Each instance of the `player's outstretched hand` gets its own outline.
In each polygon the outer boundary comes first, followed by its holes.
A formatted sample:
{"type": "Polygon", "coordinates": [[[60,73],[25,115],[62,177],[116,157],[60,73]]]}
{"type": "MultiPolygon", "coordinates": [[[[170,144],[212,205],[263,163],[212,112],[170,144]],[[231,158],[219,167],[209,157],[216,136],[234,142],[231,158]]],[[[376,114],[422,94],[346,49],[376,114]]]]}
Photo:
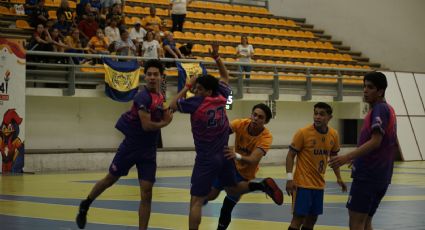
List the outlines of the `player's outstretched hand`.
{"type": "Polygon", "coordinates": [[[291,196],[295,193],[293,192],[296,192],[297,187],[293,181],[294,180],[287,180],[286,185],[286,190],[288,195],[291,196]]]}
{"type": "Polygon", "coordinates": [[[347,187],[345,183],[341,180],[337,180],[338,185],[341,187],[341,191],[343,192],[347,192],[347,187]]]}
{"type": "Polygon", "coordinates": [[[331,157],[329,161],[329,166],[332,168],[338,168],[345,164],[349,163],[351,160],[348,154],[344,154],[346,155],[342,155],[331,157]]]}
{"type": "Polygon", "coordinates": [[[213,49],[209,49],[209,53],[212,58],[217,59],[219,56],[219,45],[218,41],[213,41],[211,45],[211,48],[213,49]]]}
{"type": "Polygon", "coordinates": [[[228,147],[227,145],[224,150],[224,154],[226,159],[231,160],[229,159],[234,159],[236,158],[236,154],[233,149],[233,148],[228,147]]]}

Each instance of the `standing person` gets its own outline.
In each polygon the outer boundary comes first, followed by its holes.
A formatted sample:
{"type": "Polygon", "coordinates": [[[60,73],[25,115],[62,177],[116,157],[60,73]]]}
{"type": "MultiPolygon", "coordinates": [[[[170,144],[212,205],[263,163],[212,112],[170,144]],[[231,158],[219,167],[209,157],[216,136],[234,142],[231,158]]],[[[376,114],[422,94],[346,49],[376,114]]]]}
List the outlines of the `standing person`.
{"type": "MultiPolygon", "coordinates": [[[[287,230],[297,230],[301,228],[303,230],[312,230],[317,220],[318,216],[323,213],[323,202],[325,183],[325,176],[326,168],[329,156],[334,156],[340,151],[339,138],[337,131],[327,125],[332,117],[332,107],[324,102],[320,102],[314,105],[314,116],[313,114],[314,123],[303,128],[297,131],[292,140],[286,160],[286,165],[287,179],[286,188],[288,195],[292,195],[293,207],[293,217],[290,226],[287,230]],[[295,157],[297,158],[294,176],[292,174],[295,157]]],[[[339,168],[335,167],[333,170],[337,178],[337,182],[344,193],[347,188],[341,177],[339,168]]]]}
{"type": "Polygon", "coordinates": [[[171,13],[172,25],[172,32],[177,31],[183,32],[183,27],[186,16],[187,10],[187,6],[194,0],[171,0],[169,7],[169,17],[171,13]]]}
{"type": "MultiPolygon", "coordinates": [[[[239,62],[243,62],[250,63],[251,61],[251,59],[254,55],[254,50],[252,45],[248,43],[248,39],[247,36],[241,36],[241,44],[238,45],[236,49],[236,53],[239,62]]],[[[240,67],[240,71],[242,72],[246,72],[245,77],[247,79],[251,78],[250,77],[251,66],[247,65],[241,65],[240,67]]]]}
{"type": "Polygon", "coordinates": [[[149,31],[146,35],[145,42],[143,42],[142,47],[142,57],[154,59],[158,59],[161,52],[160,50],[160,46],[158,41],[154,40],[154,33],[153,31],[149,31]]]}
{"type": "Polygon", "coordinates": [[[372,219],[379,205],[381,200],[384,196],[392,178],[395,155],[398,150],[396,123],[396,118],[394,110],[385,100],[385,91],[387,87],[387,80],[385,74],[378,72],[370,72],[364,76],[364,100],[370,105],[370,109],[368,113],[365,117],[359,140],[358,147],[347,154],[332,158],[329,163],[331,167],[336,168],[353,161],[352,170],[352,175],[353,180],[350,191],[349,198],[346,206],[349,211],[349,225],[351,230],[367,230],[372,229],[372,219]]]}
{"type": "MultiPolygon", "coordinates": [[[[235,150],[229,149],[226,153],[227,159],[234,159],[237,169],[236,174],[236,179],[237,183],[243,183],[247,184],[254,179],[259,167],[259,163],[269,150],[273,139],[270,130],[264,126],[271,120],[272,112],[268,106],[262,103],[256,105],[252,108],[251,117],[243,119],[235,119],[230,123],[231,132],[235,134],[235,150]]],[[[224,200],[221,210],[217,229],[222,230],[227,229],[231,221],[231,214],[234,207],[240,199],[241,195],[231,196],[232,195],[227,195],[224,200]]],[[[223,188],[221,181],[216,179],[208,196],[208,200],[212,200],[215,199],[223,188]]],[[[272,179],[268,178],[259,183],[252,183],[248,186],[253,186],[252,191],[255,187],[262,191],[265,189],[264,183],[272,179]]]]}
{"type": "Polygon", "coordinates": [[[115,127],[126,136],[120,145],[109,169],[109,173],[94,186],[85,200],[81,201],[76,219],[77,226],[82,230],[85,226],[87,213],[92,202],[108,188],[114,184],[122,176],[126,176],[132,166],[136,165],[137,169],[141,194],[140,198],[139,215],[139,229],[147,230],[151,210],[152,188],[155,181],[156,169],[156,154],[158,137],[160,129],[168,125],[172,119],[172,113],[168,110],[163,110],[163,97],[158,91],[160,82],[164,69],[160,60],[150,60],[145,63],[144,69],[146,84],[145,88],[135,96],[131,110],[123,114],[118,121],[115,127]]]}
{"type": "Polygon", "coordinates": [[[283,203],[282,192],[271,178],[265,181],[263,186],[253,185],[249,185],[254,182],[240,184],[236,184],[236,178],[234,161],[225,158],[225,153],[230,154],[227,146],[229,137],[229,124],[225,109],[227,99],[231,90],[228,84],[229,80],[229,76],[227,70],[218,53],[219,45],[215,42],[212,46],[210,53],[216,62],[220,73],[220,80],[210,75],[199,77],[192,77],[190,82],[184,87],[170,103],[170,108],[185,113],[191,113],[191,123],[196,153],[195,163],[192,174],[191,181],[191,196],[189,218],[189,229],[194,230],[198,229],[201,221],[202,211],[202,207],[207,198],[214,180],[218,177],[226,191],[232,195],[241,194],[256,190],[260,190],[260,186],[277,203],[283,203]],[[195,92],[195,96],[187,99],[183,97],[194,86],[195,92]]]}
{"type": "Polygon", "coordinates": [[[45,5],[45,0],[39,0],[37,4],[37,5],[32,12],[31,19],[31,26],[35,27],[39,25],[40,24],[45,25],[45,24],[49,19],[48,11],[46,10],[45,5]]]}

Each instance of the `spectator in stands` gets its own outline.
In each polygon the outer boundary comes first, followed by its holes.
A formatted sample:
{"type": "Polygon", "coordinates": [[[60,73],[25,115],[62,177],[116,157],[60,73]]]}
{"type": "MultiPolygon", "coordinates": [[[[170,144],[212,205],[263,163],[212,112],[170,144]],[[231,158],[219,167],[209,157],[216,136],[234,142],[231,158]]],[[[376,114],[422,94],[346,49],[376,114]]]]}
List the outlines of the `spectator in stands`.
{"type": "Polygon", "coordinates": [[[125,16],[122,12],[122,5],[117,3],[114,3],[110,9],[109,13],[106,16],[106,23],[108,23],[113,20],[116,20],[117,22],[117,27],[122,30],[125,25],[125,20],[124,22],[125,16]]]}
{"type": "Polygon", "coordinates": [[[103,31],[99,28],[96,32],[96,35],[91,38],[87,45],[87,47],[90,53],[95,54],[109,54],[108,48],[110,43],[108,38],[104,35],[103,31]]]}
{"type": "Polygon", "coordinates": [[[45,25],[49,18],[48,12],[45,7],[45,0],[39,0],[39,1],[36,8],[33,11],[31,23],[32,26],[35,27],[39,25],[40,24],[45,25]]]}
{"type": "Polygon", "coordinates": [[[161,53],[160,49],[160,45],[158,41],[156,40],[154,40],[154,32],[152,31],[148,31],[146,35],[145,40],[143,43],[142,48],[142,56],[146,58],[157,59],[159,58],[161,53]]]}
{"type": "Polygon", "coordinates": [[[171,0],[171,2],[169,8],[169,17],[171,13],[172,24],[172,28],[171,30],[172,32],[177,31],[183,31],[183,27],[186,16],[187,10],[187,6],[193,1],[191,0],[171,0]]]}
{"type": "MultiPolygon", "coordinates": [[[[177,58],[175,59],[181,58],[185,58],[185,56],[181,53],[179,49],[177,49],[176,44],[174,40],[173,35],[172,33],[168,33],[164,39],[163,40],[163,47],[166,59],[167,58],[177,58]]],[[[175,66],[175,63],[171,62],[166,62],[166,67],[171,67],[175,66]]]]}
{"type": "MultiPolygon", "coordinates": [[[[54,29],[49,30],[50,37],[53,45],[53,51],[56,52],[64,52],[67,47],[67,46],[62,40],[60,36],[60,33],[58,29],[56,28],[52,28],[54,29]]],[[[61,62],[60,59],[59,61],[61,62]]]]}
{"type": "MultiPolygon", "coordinates": [[[[249,63],[251,62],[251,58],[254,54],[254,51],[253,46],[248,43],[248,39],[247,36],[242,36],[241,39],[241,44],[238,45],[236,49],[236,53],[239,62],[244,62],[249,63]]],[[[248,79],[250,78],[250,74],[249,73],[251,70],[251,66],[247,65],[241,65],[240,67],[240,71],[244,72],[248,72],[245,74],[245,78],[248,79]]]]}
{"type": "MultiPolygon", "coordinates": [[[[64,51],[71,53],[84,53],[84,51],[80,38],[80,33],[78,29],[79,28],[75,28],[71,29],[71,34],[67,36],[66,37],[64,41],[67,46],[67,49],[64,51]]],[[[83,58],[73,58],[74,62],[74,63],[78,64],[83,61],[83,58]]]]}
{"type": "Polygon", "coordinates": [[[165,53],[163,47],[163,39],[160,34],[159,32],[154,32],[154,40],[156,40],[159,44],[160,50],[159,57],[161,58],[165,57],[165,53]]]}
{"type": "Polygon", "coordinates": [[[96,13],[97,14],[101,11],[102,7],[100,1],[98,0],[80,0],[78,4],[77,3],[77,7],[76,11],[78,16],[80,17],[80,15],[84,15],[85,9],[87,3],[90,3],[90,7],[91,11],[96,13]]]}
{"type": "Polygon", "coordinates": [[[38,4],[38,0],[26,0],[25,3],[24,8],[25,6],[25,14],[28,15],[32,15],[34,10],[36,9],[38,4]]]}
{"type": "Polygon", "coordinates": [[[55,22],[54,20],[50,19],[45,23],[44,27],[47,31],[51,31],[53,29],[55,22]]]}
{"type": "Polygon", "coordinates": [[[189,42],[187,43],[186,44],[181,46],[182,47],[179,47],[180,52],[187,58],[193,58],[192,56],[192,52],[193,44],[189,42]]]}
{"type": "Polygon", "coordinates": [[[59,19],[61,15],[65,15],[65,19],[68,24],[71,25],[76,25],[74,14],[73,10],[69,7],[69,3],[68,0],[61,0],[60,6],[59,7],[56,11],[56,15],[58,19],[59,19]]]}
{"type": "Polygon", "coordinates": [[[133,56],[135,55],[137,50],[136,47],[130,38],[127,30],[120,30],[120,40],[115,43],[115,46],[116,54],[122,56],[133,56]]]}
{"type": "Polygon", "coordinates": [[[44,27],[42,23],[38,24],[35,30],[27,48],[27,49],[31,50],[46,51],[51,51],[53,50],[52,46],[52,42],[49,36],[47,31],[44,27]]]}
{"type": "Polygon", "coordinates": [[[150,31],[159,32],[161,28],[161,23],[162,23],[161,19],[157,16],[156,15],[156,9],[153,5],[151,6],[150,7],[150,15],[147,16],[143,18],[142,22],[142,26],[148,31],[150,31]]]}
{"type": "Polygon", "coordinates": [[[53,28],[54,28],[58,29],[60,34],[59,35],[63,38],[69,33],[71,25],[66,21],[66,17],[65,14],[60,14],[58,18],[58,21],[54,24],[53,28]]]}
{"type": "Polygon", "coordinates": [[[140,21],[137,21],[134,25],[133,29],[132,27],[130,33],[130,37],[136,46],[138,52],[136,53],[140,54],[141,53],[140,51],[142,47],[143,40],[147,33],[145,29],[141,27],[141,25],[140,21]]]}
{"type": "Polygon", "coordinates": [[[79,21],[80,21],[87,19],[92,13],[95,17],[95,20],[98,16],[98,12],[96,8],[92,7],[90,2],[87,2],[84,6],[84,8],[81,14],[79,16],[78,14],[79,21]]]}
{"type": "Polygon", "coordinates": [[[94,36],[96,35],[96,32],[99,27],[97,22],[95,20],[95,15],[93,14],[89,14],[88,16],[87,14],[87,19],[84,19],[79,23],[78,28],[80,30],[80,34],[82,37],[84,41],[82,42],[85,44],[94,36]]]}
{"type": "Polygon", "coordinates": [[[117,26],[117,19],[115,20],[111,20],[110,24],[105,29],[105,34],[108,38],[111,43],[116,41],[120,40],[120,31],[117,26]]]}

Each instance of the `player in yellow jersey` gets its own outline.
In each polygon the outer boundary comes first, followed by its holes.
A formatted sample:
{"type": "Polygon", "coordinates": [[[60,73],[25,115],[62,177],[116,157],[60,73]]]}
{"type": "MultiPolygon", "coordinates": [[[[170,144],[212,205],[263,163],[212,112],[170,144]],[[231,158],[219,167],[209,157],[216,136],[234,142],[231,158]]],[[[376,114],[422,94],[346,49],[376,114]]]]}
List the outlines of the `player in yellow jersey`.
{"type": "MultiPolygon", "coordinates": [[[[339,139],[337,131],[327,125],[332,117],[332,107],[324,102],[320,102],[314,105],[314,123],[298,130],[294,136],[286,159],[286,165],[287,177],[286,190],[288,195],[292,195],[293,209],[293,216],[289,230],[306,230],[313,229],[319,215],[323,214],[323,200],[325,184],[325,173],[329,157],[337,154],[340,150],[339,139]],[[295,157],[297,158],[295,173],[292,175],[295,157]]],[[[344,193],[347,189],[346,184],[342,181],[339,168],[333,168],[334,172],[337,178],[337,182],[344,193]]]]}
{"type": "MultiPolygon", "coordinates": [[[[236,180],[239,186],[244,183],[249,189],[249,191],[262,191],[270,195],[275,203],[279,205],[283,204],[283,193],[272,178],[267,178],[260,182],[250,182],[255,179],[255,175],[259,168],[258,167],[260,161],[270,148],[272,141],[272,134],[264,125],[268,123],[272,116],[270,108],[264,104],[257,104],[252,108],[251,118],[233,120],[231,123],[231,130],[235,135],[235,149],[228,148],[225,156],[229,159],[234,159],[237,170],[236,175],[236,180]]],[[[226,229],[231,221],[231,213],[234,207],[240,199],[241,195],[229,195],[229,192],[223,202],[219,219],[218,230],[226,229]]],[[[221,181],[217,179],[214,183],[211,191],[208,196],[208,200],[213,200],[219,195],[220,191],[224,188],[221,181]]]]}

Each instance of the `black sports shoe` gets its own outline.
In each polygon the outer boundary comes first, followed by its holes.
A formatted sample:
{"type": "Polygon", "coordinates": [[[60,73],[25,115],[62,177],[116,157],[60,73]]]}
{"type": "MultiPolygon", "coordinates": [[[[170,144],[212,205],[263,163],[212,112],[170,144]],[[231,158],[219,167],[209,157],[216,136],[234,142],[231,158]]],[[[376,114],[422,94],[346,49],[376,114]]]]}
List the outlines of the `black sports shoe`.
{"type": "Polygon", "coordinates": [[[84,229],[87,221],[87,213],[88,209],[85,209],[81,207],[83,202],[83,200],[80,204],[79,209],[79,211],[77,215],[76,220],[77,225],[80,229],[84,229]]]}
{"type": "Polygon", "coordinates": [[[282,191],[275,182],[272,178],[266,178],[261,182],[264,186],[264,191],[267,195],[271,197],[274,202],[278,205],[282,205],[283,203],[283,193],[282,191]]]}

